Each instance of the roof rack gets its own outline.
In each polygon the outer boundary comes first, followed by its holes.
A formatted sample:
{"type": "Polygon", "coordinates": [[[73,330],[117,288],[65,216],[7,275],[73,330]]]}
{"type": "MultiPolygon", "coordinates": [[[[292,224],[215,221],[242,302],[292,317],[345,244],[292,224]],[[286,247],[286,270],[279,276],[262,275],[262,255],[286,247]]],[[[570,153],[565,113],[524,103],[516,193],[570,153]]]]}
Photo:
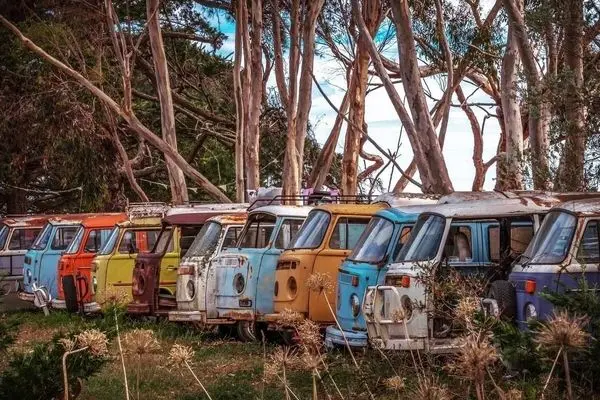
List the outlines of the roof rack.
{"type": "Polygon", "coordinates": [[[158,217],[163,218],[169,207],[166,203],[160,202],[134,202],[132,203],[128,203],[125,210],[129,218],[129,219],[136,218],[158,217]]]}

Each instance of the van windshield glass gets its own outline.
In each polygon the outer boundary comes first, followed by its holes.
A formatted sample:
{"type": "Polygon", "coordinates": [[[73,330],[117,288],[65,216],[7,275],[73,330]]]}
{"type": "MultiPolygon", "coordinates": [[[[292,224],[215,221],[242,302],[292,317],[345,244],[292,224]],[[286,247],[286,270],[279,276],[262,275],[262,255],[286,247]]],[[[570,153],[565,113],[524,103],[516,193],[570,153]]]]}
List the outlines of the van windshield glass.
{"type": "Polygon", "coordinates": [[[524,254],[524,260],[532,264],[559,264],[566,258],[577,224],[577,218],[573,215],[565,212],[555,211],[551,211],[545,218],[538,232],[534,237],[524,254]]]}
{"type": "Polygon", "coordinates": [[[75,237],[65,252],[65,253],[69,254],[73,254],[77,253],[78,250],[82,241],[84,235],[85,229],[84,227],[80,227],[75,236],[75,237]]]}
{"type": "Polygon", "coordinates": [[[367,227],[363,232],[356,246],[348,258],[354,261],[370,263],[376,263],[382,261],[386,254],[394,229],[394,224],[385,218],[373,217],[367,227]]]}
{"type": "Polygon", "coordinates": [[[0,249],[3,249],[5,245],[9,230],[9,229],[6,225],[2,225],[2,227],[0,230],[0,249]]]}
{"type": "Polygon", "coordinates": [[[52,225],[49,223],[47,223],[41,233],[39,234],[31,248],[35,250],[41,250],[45,249],[50,239],[50,237],[52,229],[52,225]]]}
{"type": "Polygon", "coordinates": [[[119,234],[120,228],[116,225],[112,230],[107,240],[98,253],[98,254],[103,255],[107,255],[112,253],[115,247],[119,234]]]}
{"type": "Polygon", "coordinates": [[[306,220],[298,232],[290,248],[293,249],[310,249],[320,247],[328,227],[330,219],[330,214],[327,212],[319,210],[315,210],[310,212],[306,220]]]}
{"type": "Polygon", "coordinates": [[[185,257],[198,256],[202,256],[210,254],[214,251],[217,246],[222,227],[219,223],[213,221],[205,224],[195,238],[187,252],[185,257]]]}
{"type": "Polygon", "coordinates": [[[428,214],[419,216],[419,217],[411,233],[409,240],[403,247],[398,256],[396,261],[401,262],[405,262],[426,261],[434,259],[438,252],[444,231],[445,225],[445,220],[441,216],[428,214]]]}

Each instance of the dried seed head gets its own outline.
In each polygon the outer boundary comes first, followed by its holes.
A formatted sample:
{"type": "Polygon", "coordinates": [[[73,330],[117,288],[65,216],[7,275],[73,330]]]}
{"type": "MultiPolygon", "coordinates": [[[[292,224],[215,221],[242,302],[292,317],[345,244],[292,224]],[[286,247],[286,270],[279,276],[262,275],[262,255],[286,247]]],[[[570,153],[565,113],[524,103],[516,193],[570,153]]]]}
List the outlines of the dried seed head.
{"type": "Polygon", "coordinates": [[[481,382],[484,378],[487,367],[494,363],[498,360],[498,355],[495,347],[490,342],[488,337],[479,337],[475,335],[470,335],[463,339],[463,342],[454,364],[449,367],[454,370],[467,379],[471,379],[477,382],[481,382]]]}
{"type": "Polygon", "coordinates": [[[391,377],[384,380],[384,385],[389,389],[395,391],[400,391],[404,389],[405,385],[404,378],[402,378],[398,376],[393,376],[395,377],[391,377]]]}
{"type": "Polygon", "coordinates": [[[64,348],[66,353],[67,352],[70,352],[74,350],[76,345],[76,344],[75,340],[68,338],[63,338],[58,341],[64,348]]]}
{"type": "Polygon", "coordinates": [[[107,349],[108,339],[104,333],[96,329],[92,329],[84,331],[76,336],[76,340],[80,347],[80,348],[87,347],[90,353],[95,356],[104,356],[108,354],[108,347],[107,349]]]}
{"type": "Polygon", "coordinates": [[[553,348],[558,348],[562,347],[572,349],[577,349],[585,347],[590,335],[584,331],[584,327],[589,323],[588,317],[580,317],[576,315],[572,317],[566,312],[560,311],[552,316],[540,329],[537,335],[536,340],[539,344],[553,348]]]}
{"type": "Polygon", "coordinates": [[[300,313],[286,308],[278,315],[278,323],[283,326],[295,326],[305,319],[300,313]]]}
{"type": "Polygon", "coordinates": [[[472,322],[476,312],[480,309],[479,299],[475,297],[464,297],[459,299],[458,303],[455,309],[455,314],[460,323],[466,324],[470,324],[472,322]]]}
{"type": "Polygon", "coordinates": [[[308,288],[312,291],[320,293],[324,292],[328,292],[333,289],[333,285],[328,275],[324,273],[314,273],[307,279],[306,284],[308,288]]]}
{"type": "Polygon", "coordinates": [[[169,353],[167,363],[172,366],[177,367],[184,366],[192,364],[192,361],[194,356],[194,352],[192,348],[188,346],[178,345],[180,344],[174,344],[169,353]]]}
{"type": "Polygon", "coordinates": [[[419,381],[418,386],[415,392],[416,398],[418,400],[447,400],[451,398],[451,395],[446,387],[439,383],[438,378],[434,376],[435,377],[425,377],[419,381]]]}
{"type": "Polygon", "coordinates": [[[297,328],[298,337],[301,343],[308,348],[310,352],[316,351],[321,348],[323,342],[318,324],[310,320],[304,320],[297,328]]]}
{"type": "Polygon", "coordinates": [[[135,329],[125,334],[123,343],[126,351],[133,354],[142,355],[152,353],[160,350],[160,345],[155,336],[154,331],[147,329],[135,329]]]}

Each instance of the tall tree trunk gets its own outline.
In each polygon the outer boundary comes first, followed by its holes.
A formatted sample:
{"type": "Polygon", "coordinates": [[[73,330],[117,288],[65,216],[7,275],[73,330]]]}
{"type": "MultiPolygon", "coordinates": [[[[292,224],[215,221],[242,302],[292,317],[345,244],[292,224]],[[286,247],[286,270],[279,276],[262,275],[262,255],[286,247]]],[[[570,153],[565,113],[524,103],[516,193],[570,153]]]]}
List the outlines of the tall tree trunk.
{"type": "Polygon", "coordinates": [[[579,191],[584,190],[584,158],[586,141],[585,128],[585,109],[582,97],[583,73],[583,0],[564,0],[564,44],[563,44],[567,78],[570,83],[565,93],[566,139],[558,171],[557,184],[559,190],[568,191],[579,191]]]}
{"type": "Polygon", "coordinates": [[[426,99],[422,88],[411,19],[409,7],[407,0],[392,1],[392,8],[398,42],[398,49],[403,61],[401,65],[402,73],[402,81],[416,131],[419,132],[419,139],[422,149],[422,154],[415,153],[417,160],[417,165],[426,164],[425,168],[419,167],[419,172],[425,187],[434,192],[441,193],[448,193],[454,191],[452,186],[433,122],[429,113],[426,99]],[[419,161],[419,157],[426,158],[419,161]]]}
{"type": "Polygon", "coordinates": [[[527,82],[529,111],[528,124],[532,163],[532,169],[534,188],[540,190],[548,190],[550,186],[550,174],[548,156],[549,147],[548,138],[549,125],[551,116],[548,102],[545,98],[542,82],[538,71],[534,53],[529,39],[523,14],[523,0],[504,0],[504,4],[515,35],[527,82]]]}
{"type": "Polygon", "coordinates": [[[502,60],[501,79],[501,101],[505,135],[505,155],[501,157],[497,167],[497,184],[496,188],[502,190],[519,190],[523,189],[522,164],[523,158],[523,132],[522,119],[519,101],[517,96],[518,90],[518,70],[520,62],[516,36],[515,34],[513,21],[509,21],[508,25],[507,46],[502,60]]]}
{"type": "Polygon", "coordinates": [[[246,64],[246,68],[250,68],[251,72],[251,80],[245,83],[250,87],[249,117],[245,139],[246,185],[248,189],[253,190],[257,189],[260,185],[260,178],[259,174],[260,168],[259,159],[260,123],[260,118],[262,107],[262,95],[263,89],[262,80],[263,76],[262,55],[263,7],[262,0],[252,0],[251,15],[251,23],[250,60],[246,64]]]}
{"type": "MultiPolygon", "coordinates": [[[[177,140],[175,128],[175,118],[167,63],[158,15],[158,9],[160,0],[147,0],[148,33],[150,41],[156,77],[157,88],[161,111],[161,127],[163,140],[177,152],[177,140]]],[[[181,169],[169,158],[165,157],[170,182],[172,202],[175,204],[181,204],[189,200],[186,186],[185,177],[181,169]]]]}
{"type": "MultiPolygon", "coordinates": [[[[356,59],[354,65],[352,81],[355,84],[350,86],[349,95],[350,99],[349,122],[346,132],[346,136],[342,164],[342,183],[341,185],[342,193],[346,195],[356,195],[358,188],[358,163],[359,155],[362,145],[362,130],[365,123],[365,101],[368,79],[369,54],[367,48],[368,44],[359,36],[357,47],[356,59]]],[[[365,23],[371,37],[375,35],[381,22],[381,16],[382,12],[380,0],[364,0],[362,12],[365,23]]]]}
{"type": "Polygon", "coordinates": [[[246,198],[244,151],[244,136],[246,128],[244,98],[243,93],[241,65],[242,59],[242,42],[243,28],[244,24],[241,23],[242,7],[242,2],[237,2],[235,13],[237,22],[235,25],[235,46],[234,59],[233,76],[234,94],[236,109],[236,130],[235,153],[235,168],[236,190],[236,202],[244,202],[246,198]]]}

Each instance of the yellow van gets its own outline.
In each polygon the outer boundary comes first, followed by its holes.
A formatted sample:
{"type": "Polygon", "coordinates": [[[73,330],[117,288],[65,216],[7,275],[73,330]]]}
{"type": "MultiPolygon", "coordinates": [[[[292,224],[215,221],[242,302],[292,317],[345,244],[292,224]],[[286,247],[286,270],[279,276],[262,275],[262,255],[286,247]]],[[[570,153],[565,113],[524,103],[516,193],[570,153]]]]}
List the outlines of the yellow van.
{"type": "Polygon", "coordinates": [[[272,327],[277,328],[278,314],[287,309],[299,313],[320,324],[331,324],[334,320],[334,316],[331,312],[322,293],[311,291],[307,285],[307,281],[311,275],[318,274],[327,279],[333,288],[326,293],[335,313],[337,276],[340,265],[352,250],[374,213],[390,206],[386,203],[377,203],[373,204],[329,204],[316,207],[311,211],[289,248],[280,256],[276,269],[274,291],[274,314],[265,316],[265,320],[271,323],[272,327]]]}

